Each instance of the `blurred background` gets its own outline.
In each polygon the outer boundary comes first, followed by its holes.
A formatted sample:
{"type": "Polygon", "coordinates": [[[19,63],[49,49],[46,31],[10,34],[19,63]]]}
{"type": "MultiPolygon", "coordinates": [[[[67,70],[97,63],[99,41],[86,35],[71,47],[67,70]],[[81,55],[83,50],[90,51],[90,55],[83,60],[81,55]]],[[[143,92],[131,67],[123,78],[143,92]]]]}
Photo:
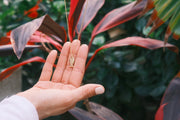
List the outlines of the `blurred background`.
{"type": "MultiPolygon", "coordinates": [[[[151,50],[134,46],[124,47],[112,48],[101,51],[95,58],[87,70],[83,82],[86,83],[98,83],[104,85],[106,89],[105,94],[91,98],[90,101],[92,101],[103,105],[117,113],[126,120],[153,120],[155,112],[159,106],[162,96],[167,86],[179,70],[180,65],[177,63],[176,54],[169,50],[163,51],[163,49],[151,50]]],[[[32,20],[33,18],[24,15],[24,12],[33,7],[37,2],[37,0],[0,0],[0,37],[6,36],[6,33],[20,25],[32,20]]],[[[90,58],[96,49],[109,42],[131,36],[139,36],[146,37],[151,27],[145,28],[148,19],[152,11],[150,11],[141,18],[137,18],[116,27],[106,32],[104,32],[96,36],[88,58],[90,58]]],[[[44,0],[39,4],[38,17],[47,14],[59,24],[67,30],[65,12],[64,0],[44,0]]],[[[91,33],[95,25],[103,18],[105,14],[114,9],[130,3],[135,0],[106,0],[105,4],[100,10],[94,20],[91,22],[82,35],[82,43],[88,44],[91,36],[91,33]]],[[[22,90],[25,90],[31,87],[38,81],[43,64],[41,63],[32,63],[22,67],[22,90]]],[[[46,59],[47,52],[35,48],[34,50],[23,55],[19,61],[15,55],[10,56],[0,57],[0,70],[2,70],[34,56],[40,56],[46,59]]],[[[164,41],[164,36],[167,26],[167,22],[147,37],[164,41]]],[[[57,120],[57,118],[61,118],[63,120],[73,120],[72,116],[68,113],[60,116],[47,118],[46,120],[57,120]]],[[[170,37],[168,42],[180,47],[180,42],[175,40],[170,37]]],[[[84,107],[81,101],[77,106],[84,107]]],[[[69,12],[69,1],[67,1],[68,10],[69,12]]]]}

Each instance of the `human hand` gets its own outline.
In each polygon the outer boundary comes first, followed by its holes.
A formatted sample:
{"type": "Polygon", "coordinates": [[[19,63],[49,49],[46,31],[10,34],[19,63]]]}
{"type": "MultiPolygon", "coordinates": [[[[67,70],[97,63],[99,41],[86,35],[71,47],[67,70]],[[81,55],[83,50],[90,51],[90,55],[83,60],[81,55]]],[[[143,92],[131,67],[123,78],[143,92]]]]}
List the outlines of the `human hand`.
{"type": "Polygon", "coordinates": [[[86,45],[81,45],[80,47],[80,41],[75,39],[72,43],[68,42],[65,43],[63,47],[55,70],[54,73],[53,72],[53,65],[56,59],[57,55],[57,51],[54,50],[50,52],[48,56],[40,77],[39,80],[35,86],[28,90],[17,94],[17,95],[22,96],[29,100],[36,108],[40,119],[46,118],[47,117],[61,114],[65,112],[74,107],[77,102],[84,99],[100,94],[104,93],[104,87],[100,85],[96,84],[88,84],[81,86],[80,86],[84,75],[85,67],[86,60],[88,52],[88,46],[86,45]],[[73,57],[74,59],[71,58],[73,57]]]}

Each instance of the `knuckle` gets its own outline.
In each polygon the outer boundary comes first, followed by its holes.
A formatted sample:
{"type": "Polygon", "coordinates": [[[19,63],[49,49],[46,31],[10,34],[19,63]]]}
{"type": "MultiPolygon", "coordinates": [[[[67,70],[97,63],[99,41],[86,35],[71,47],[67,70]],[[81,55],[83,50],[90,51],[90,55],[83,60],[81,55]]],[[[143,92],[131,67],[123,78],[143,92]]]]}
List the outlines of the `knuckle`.
{"type": "Polygon", "coordinates": [[[72,67],[68,67],[70,66],[66,67],[66,71],[72,71],[72,67]]]}
{"type": "Polygon", "coordinates": [[[74,66],[73,71],[78,72],[82,74],[84,74],[84,69],[81,69],[77,67],[75,67],[74,66]]]}
{"type": "Polygon", "coordinates": [[[81,92],[82,95],[85,99],[90,97],[94,95],[93,94],[90,89],[82,89],[81,92]]]}

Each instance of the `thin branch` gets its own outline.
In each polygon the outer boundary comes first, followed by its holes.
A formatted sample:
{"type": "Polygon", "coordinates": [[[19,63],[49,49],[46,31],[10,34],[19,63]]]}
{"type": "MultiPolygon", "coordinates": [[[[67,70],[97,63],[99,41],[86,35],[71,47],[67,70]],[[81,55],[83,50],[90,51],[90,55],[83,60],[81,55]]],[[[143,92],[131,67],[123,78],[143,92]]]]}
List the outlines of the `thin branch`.
{"type": "Polygon", "coordinates": [[[95,113],[91,110],[91,108],[89,104],[89,99],[85,99],[83,105],[84,103],[88,111],[89,112],[93,114],[95,113]]]}

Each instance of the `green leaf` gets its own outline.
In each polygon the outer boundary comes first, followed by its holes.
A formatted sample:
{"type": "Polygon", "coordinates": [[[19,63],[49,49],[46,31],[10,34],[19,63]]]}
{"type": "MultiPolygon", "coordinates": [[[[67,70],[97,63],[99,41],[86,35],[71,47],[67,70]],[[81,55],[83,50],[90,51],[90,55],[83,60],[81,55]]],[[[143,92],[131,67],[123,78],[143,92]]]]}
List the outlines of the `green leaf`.
{"type": "Polygon", "coordinates": [[[105,43],[105,39],[104,36],[99,36],[95,37],[95,38],[92,44],[96,45],[101,46],[105,43]]]}
{"type": "Polygon", "coordinates": [[[152,90],[154,88],[151,86],[139,86],[135,88],[135,91],[138,95],[143,96],[148,96],[152,90]]]}
{"type": "Polygon", "coordinates": [[[165,91],[166,87],[165,85],[161,85],[163,86],[159,86],[152,90],[150,93],[151,96],[156,97],[162,95],[163,92],[165,91]]]}
{"type": "Polygon", "coordinates": [[[146,27],[148,28],[144,27],[143,30],[143,34],[147,36],[151,30],[153,28],[151,27],[146,27]]]}
{"type": "Polygon", "coordinates": [[[65,7],[64,1],[55,1],[54,0],[53,5],[57,10],[58,12],[62,12],[64,9],[64,5],[65,7]]]}
{"type": "Polygon", "coordinates": [[[122,102],[127,103],[131,102],[132,96],[132,94],[131,89],[130,89],[127,87],[126,87],[122,89],[124,90],[122,92],[121,90],[119,97],[122,102]]]}
{"type": "Polygon", "coordinates": [[[171,31],[178,35],[180,35],[180,23],[179,25],[180,21],[180,7],[172,17],[172,19],[171,19],[169,24],[171,31]]]}
{"type": "Polygon", "coordinates": [[[156,5],[155,9],[156,9],[158,13],[158,17],[165,22],[176,12],[179,7],[180,3],[180,1],[176,0],[160,0],[160,2],[156,5]]]}
{"type": "Polygon", "coordinates": [[[109,74],[108,73],[106,77],[105,78],[105,82],[104,80],[105,84],[106,89],[107,89],[105,94],[107,98],[109,98],[113,97],[116,91],[115,86],[116,88],[119,82],[119,78],[117,74],[112,71],[110,71],[109,74]]]}

